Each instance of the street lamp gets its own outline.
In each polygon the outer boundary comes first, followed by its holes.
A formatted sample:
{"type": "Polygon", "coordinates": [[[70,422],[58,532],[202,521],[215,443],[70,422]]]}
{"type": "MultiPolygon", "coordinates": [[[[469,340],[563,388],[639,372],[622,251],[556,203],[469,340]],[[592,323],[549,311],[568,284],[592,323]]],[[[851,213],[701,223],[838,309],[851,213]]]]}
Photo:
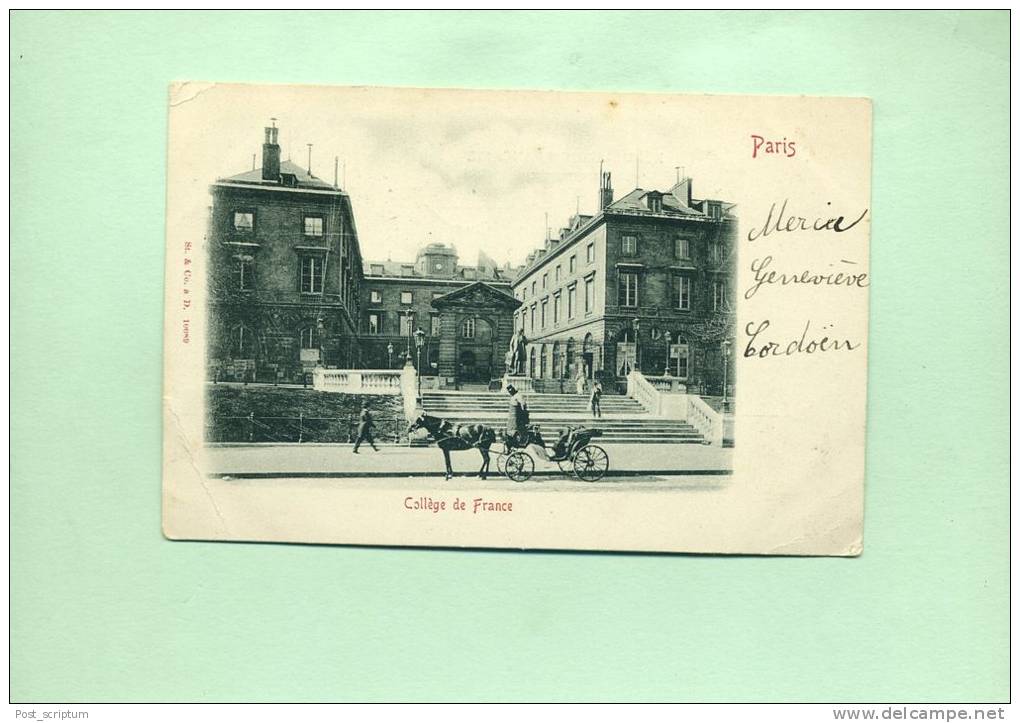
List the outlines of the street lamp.
{"type": "Polygon", "coordinates": [[[634,370],[636,371],[640,371],[640,361],[638,339],[639,335],[640,321],[638,317],[634,317],[633,322],[635,351],[634,370]]]}
{"type": "Polygon", "coordinates": [[[667,377],[670,376],[670,365],[671,337],[671,331],[665,331],[666,349],[664,369],[663,375],[667,377]]]}
{"type": "Polygon", "coordinates": [[[421,354],[425,341],[425,334],[419,327],[414,333],[415,343],[417,354],[417,364],[416,368],[417,374],[417,400],[420,404],[422,398],[421,391],[421,378],[422,374],[421,363],[421,354]]]}
{"type": "Polygon", "coordinates": [[[411,341],[412,333],[411,331],[414,327],[415,313],[413,309],[408,311],[408,330],[409,330],[407,342],[407,360],[411,359],[411,341]]]}
{"type": "Polygon", "coordinates": [[[388,343],[386,348],[388,356],[388,369],[392,368],[392,357],[394,349],[392,342],[388,343]]]}
{"type": "Polygon", "coordinates": [[[728,368],[728,362],[730,351],[731,342],[728,340],[722,340],[722,352],[724,365],[723,372],[723,389],[722,406],[724,412],[728,402],[727,396],[728,368]]]}

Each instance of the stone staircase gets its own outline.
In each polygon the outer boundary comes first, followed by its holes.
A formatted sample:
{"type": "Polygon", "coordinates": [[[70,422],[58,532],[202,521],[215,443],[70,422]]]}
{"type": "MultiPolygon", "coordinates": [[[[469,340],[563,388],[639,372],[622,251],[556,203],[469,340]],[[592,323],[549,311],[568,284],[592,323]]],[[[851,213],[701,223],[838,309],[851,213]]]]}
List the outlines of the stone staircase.
{"type": "MultiPolygon", "coordinates": [[[[602,430],[601,442],[609,444],[621,443],[646,444],[677,443],[702,444],[705,438],[691,425],[681,420],[660,419],[652,416],[633,398],[615,395],[604,395],[601,404],[603,418],[592,420],[587,395],[529,393],[525,397],[527,401],[532,423],[540,426],[546,439],[566,427],[582,425],[602,430]]],[[[478,423],[504,430],[508,412],[508,395],[504,392],[447,392],[435,391],[423,393],[423,406],[426,413],[443,418],[455,423],[478,423]]]]}

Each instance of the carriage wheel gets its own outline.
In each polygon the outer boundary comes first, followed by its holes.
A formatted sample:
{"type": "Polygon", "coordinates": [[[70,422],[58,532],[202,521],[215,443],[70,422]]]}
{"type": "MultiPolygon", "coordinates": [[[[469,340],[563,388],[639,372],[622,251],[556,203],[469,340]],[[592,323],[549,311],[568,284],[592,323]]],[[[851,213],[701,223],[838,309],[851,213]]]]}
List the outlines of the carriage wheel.
{"type": "Polygon", "coordinates": [[[506,474],[506,466],[507,454],[501,452],[497,452],[496,457],[497,467],[500,474],[506,474]]]}
{"type": "Polygon", "coordinates": [[[534,470],[534,462],[530,455],[520,452],[514,452],[506,458],[505,467],[505,473],[508,477],[516,482],[523,482],[528,480],[531,476],[534,470]]]}
{"type": "Polygon", "coordinates": [[[605,475],[609,467],[609,457],[603,448],[596,445],[588,445],[577,451],[573,458],[574,471],[578,478],[588,482],[598,481],[605,475]]]}
{"type": "Polygon", "coordinates": [[[568,458],[556,461],[560,470],[565,474],[569,474],[573,473],[573,463],[572,458],[568,457],[568,458]]]}

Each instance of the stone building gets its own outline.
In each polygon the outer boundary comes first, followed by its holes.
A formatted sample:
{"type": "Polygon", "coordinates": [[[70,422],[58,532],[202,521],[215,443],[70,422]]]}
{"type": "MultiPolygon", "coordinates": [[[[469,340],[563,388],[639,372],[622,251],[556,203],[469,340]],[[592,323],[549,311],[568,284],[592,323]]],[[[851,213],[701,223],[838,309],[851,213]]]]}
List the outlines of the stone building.
{"type": "Polygon", "coordinates": [[[218,379],[299,382],[317,365],[337,367],[356,366],[359,362],[358,331],[361,315],[362,261],[350,197],[342,190],[281,157],[276,125],[265,129],[261,168],[218,180],[211,185],[212,204],[208,235],[209,345],[209,377],[218,379]]]}
{"type": "Polygon", "coordinates": [[[513,312],[517,305],[510,292],[513,270],[506,266],[500,267],[482,253],[476,266],[460,265],[455,247],[432,242],[419,250],[415,261],[365,261],[362,289],[362,366],[370,368],[389,368],[402,365],[408,354],[416,364],[418,353],[413,333],[419,328],[424,334],[421,356],[424,375],[439,377],[437,382],[446,388],[473,383],[486,384],[503,374],[503,358],[513,332],[512,326],[513,312]]]}
{"type": "Polygon", "coordinates": [[[733,289],[736,223],[731,202],[693,198],[691,179],[684,179],[666,191],[636,189],[615,201],[609,173],[601,178],[599,213],[593,216],[575,215],[565,228],[529,255],[524,268],[513,282],[513,294],[522,303],[515,316],[515,328],[524,330],[528,340],[528,370],[540,389],[566,387],[576,374],[601,378],[610,386],[622,380],[633,367],[653,376],[666,375],[678,378],[698,393],[721,394],[724,363],[727,367],[728,385],[732,386],[732,365],[727,358],[735,332],[733,289]]]}

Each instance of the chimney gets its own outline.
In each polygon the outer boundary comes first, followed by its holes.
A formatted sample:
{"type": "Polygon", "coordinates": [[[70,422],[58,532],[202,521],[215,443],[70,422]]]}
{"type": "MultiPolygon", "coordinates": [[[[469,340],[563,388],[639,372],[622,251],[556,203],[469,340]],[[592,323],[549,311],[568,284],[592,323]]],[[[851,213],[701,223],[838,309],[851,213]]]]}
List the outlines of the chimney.
{"type": "Polygon", "coordinates": [[[265,141],[263,145],[262,179],[268,181],[279,182],[280,178],[280,147],[278,144],[278,130],[275,126],[275,118],[274,123],[272,127],[265,127],[265,141]]]}
{"type": "Polygon", "coordinates": [[[691,178],[685,177],[675,185],[671,190],[672,195],[685,205],[690,207],[692,200],[692,183],[691,178]]]}
{"type": "Polygon", "coordinates": [[[613,203],[613,189],[611,183],[611,172],[604,172],[601,174],[600,189],[600,210],[604,209],[613,203]]]}

